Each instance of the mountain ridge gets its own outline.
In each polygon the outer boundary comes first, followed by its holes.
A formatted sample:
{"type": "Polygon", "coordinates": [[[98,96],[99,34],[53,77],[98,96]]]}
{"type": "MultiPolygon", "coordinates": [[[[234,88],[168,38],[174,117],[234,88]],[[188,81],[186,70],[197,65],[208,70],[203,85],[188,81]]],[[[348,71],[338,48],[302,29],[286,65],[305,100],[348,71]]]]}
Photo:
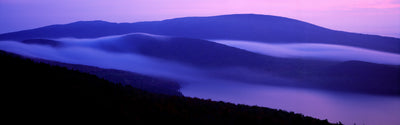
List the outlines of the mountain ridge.
{"type": "Polygon", "coordinates": [[[252,14],[234,14],[232,15],[227,15],[204,17],[190,17],[176,18],[159,21],[154,21],[130,23],[111,23],[103,21],[89,21],[78,22],[62,25],[53,25],[30,30],[8,33],[0,35],[0,40],[22,40],[40,38],[61,38],[65,37],[86,38],[94,38],[112,35],[118,35],[136,32],[140,32],[161,35],[180,37],[185,37],[201,39],[225,39],[244,40],[273,43],[325,43],[345,45],[396,53],[400,53],[400,39],[398,38],[347,32],[327,29],[310,23],[288,18],[276,16],[252,14]]]}
{"type": "MultiPolygon", "coordinates": [[[[95,49],[103,50],[109,52],[125,54],[137,54],[150,57],[198,68],[208,72],[208,70],[216,70],[210,72],[212,77],[233,80],[237,80],[245,82],[258,83],[270,85],[287,86],[309,88],[320,88],[330,90],[337,90],[350,92],[354,92],[378,94],[396,95],[400,94],[400,89],[397,85],[396,75],[379,75],[379,77],[374,77],[374,74],[396,74],[396,70],[400,69],[399,66],[393,66],[368,63],[368,66],[364,66],[365,62],[355,61],[357,63],[339,62],[335,62],[319,60],[290,58],[279,58],[255,53],[225,45],[209,41],[198,39],[179,37],[167,37],[164,39],[160,39],[156,36],[139,33],[135,33],[116,37],[107,37],[106,40],[98,39],[94,39],[100,41],[78,42],[72,42],[77,44],[90,43],[91,46],[84,46],[88,47],[94,46],[95,49]],[[275,81],[267,78],[270,74],[289,79],[302,81],[297,84],[275,81]],[[235,68],[243,68],[244,72],[249,71],[247,75],[235,75],[230,72],[241,72],[241,69],[235,70],[235,68]],[[362,77],[352,78],[353,75],[366,76],[369,78],[374,78],[374,80],[363,80],[362,77]],[[330,75],[328,74],[348,74],[346,75],[330,75]],[[377,86],[383,86],[378,89],[372,89],[377,86]],[[364,86],[359,89],[356,85],[364,86]],[[357,68],[360,64],[364,68],[357,68]],[[387,81],[380,85],[380,81],[387,81]],[[371,70],[364,69],[377,69],[377,71],[371,70]],[[232,67],[234,70],[230,70],[232,67]]],[[[30,43],[38,43],[33,41],[30,43]]]]}
{"type": "Polygon", "coordinates": [[[180,96],[170,96],[152,93],[134,88],[130,85],[125,86],[108,81],[89,74],[69,69],[42,63],[36,63],[32,60],[19,58],[4,52],[0,50],[1,68],[0,72],[4,75],[2,83],[3,93],[6,93],[3,105],[9,109],[4,111],[6,121],[22,123],[21,119],[26,120],[32,123],[74,123],[78,122],[91,123],[103,123],[123,124],[127,123],[138,124],[155,124],[159,123],[176,124],[273,124],[291,125],[295,124],[324,125],[336,124],[330,123],[327,119],[322,120],[296,113],[262,107],[228,103],[180,96]]]}

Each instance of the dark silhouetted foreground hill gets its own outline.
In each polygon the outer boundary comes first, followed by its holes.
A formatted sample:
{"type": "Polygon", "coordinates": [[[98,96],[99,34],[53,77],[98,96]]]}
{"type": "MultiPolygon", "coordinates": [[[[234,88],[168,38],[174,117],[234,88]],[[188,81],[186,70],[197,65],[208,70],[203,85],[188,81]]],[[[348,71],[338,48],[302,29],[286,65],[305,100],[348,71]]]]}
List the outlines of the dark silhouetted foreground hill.
{"type": "Polygon", "coordinates": [[[137,32],[149,33],[153,34],[204,39],[216,39],[247,40],[271,43],[323,43],[345,45],[396,53],[400,53],[400,39],[396,38],[362,34],[331,30],[305,22],[293,19],[277,16],[250,14],[236,14],[232,15],[228,15],[205,17],[192,17],[178,18],[160,21],[129,23],[111,23],[103,21],[83,21],[62,25],[53,25],[30,30],[8,33],[0,35],[0,40],[20,40],[44,38],[60,38],[64,37],[85,38],[93,38],[112,35],[118,35],[137,32]]]}
{"type": "Polygon", "coordinates": [[[38,123],[102,123],[106,122],[136,124],[155,124],[153,123],[174,124],[278,124],[287,125],[291,124],[316,125],[331,124],[324,120],[320,120],[298,114],[291,113],[283,111],[253,106],[237,105],[228,103],[177,96],[169,96],[149,93],[129,86],[123,86],[120,84],[115,84],[92,75],[42,63],[36,63],[30,60],[20,58],[4,52],[0,52],[3,96],[2,103],[6,110],[1,112],[6,115],[5,120],[9,120],[15,123],[23,122],[38,123]]]}
{"type": "Polygon", "coordinates": [[[182,96],[182,92],[181,94],[180,89],[181,88],[180,84],[172,80],[167,79],[148,76],[140,74],[127,71],[118,70],[112,69],[105,69],[91,66],[75,64],[70,64],[58,62],[51,61],[47,60],[39,59],[34,58],[33,60],[36,62],[40,62],[56,66],[65,67],[71,70],[78,70],[78,71],[90,74],[95,75],[100,78],[110,81],[114,83],[120,83],[123,85],[129,85],[133,87],[154,93],[156,93],[170,95],[182,96]]]}

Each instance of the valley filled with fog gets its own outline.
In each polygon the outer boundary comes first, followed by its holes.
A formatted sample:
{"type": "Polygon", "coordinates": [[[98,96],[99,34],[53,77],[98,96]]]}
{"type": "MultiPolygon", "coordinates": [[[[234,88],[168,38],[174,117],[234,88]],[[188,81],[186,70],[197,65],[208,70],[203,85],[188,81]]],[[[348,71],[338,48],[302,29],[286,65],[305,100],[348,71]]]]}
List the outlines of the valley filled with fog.
{"type": "MultiPolygon", "coordinates": [[[[0,41],[0,50],[18,54],[32,58],[37,58],[73,64],[80,64],[109,69],[115,69],[133,72],[146,75],[172,79],[180,83],[182,87],[180,91],[186,96],[195,97],[242,104],[255,105],[286,110],[322,119],[329,119],[330,123],[340,121],[346,124],[387,124],[399,124],[400,120],[395,116],[400,116],[400,97],[393,95],[367,94],[368,91],[352,92],[352,88],[346,89],[330,90],[318,85],[319,81],[312,84],[307,82],[316,78],[302,78],[308,75],[300,76],[293,76],[273,68],[258,69],[246,64],[238,63],[224,65],[210,55],[195,54],[181,57],[175,56],[191,50],[168,44],[168,42],[183,41],[194,41],[188,45],[212,47],[239,54],[232,56],[232,61],[239,61],[246,56],[240,55],[244,53],[258,58],[267,58],[274,61],[270,65],[282,66],[281,62],[286,63],[292,59],[303,61],[305,68],[314,66],[314,63],[324,67],[311,72],[316,72],[327,67],[349,61],[359,61],[389,65],[400,65],[399,54],[366,49],[341,45],[327,44],[303,43],[271,44],[255,42],[231,40],[213,40],[179,39],[171,37],[144,33],[134,33],[123,35],[81,39],[75,38],[65,38],[51,39],[51,44],[42,40],[20,42],[16,41],[0,41]],[[180,50],[170,55],[157,48],[180,50]],[[206,64],[201,63],[196,59],[186,59],[193,56],[204,57],[206,64]],[[364,119],[367,117],[374,117],[374,119],[364,119]]],[[[301,68],[303,65],[292,71],[301,72],[309,72],[301,68]]],[[[250,62],[256,64],[265,65],[261,62],[250,62]]],[[[208,51],[206,47],[203,51],[208,51]]],[[[296,65],[291,63],[287,64],[296,65]]]]}

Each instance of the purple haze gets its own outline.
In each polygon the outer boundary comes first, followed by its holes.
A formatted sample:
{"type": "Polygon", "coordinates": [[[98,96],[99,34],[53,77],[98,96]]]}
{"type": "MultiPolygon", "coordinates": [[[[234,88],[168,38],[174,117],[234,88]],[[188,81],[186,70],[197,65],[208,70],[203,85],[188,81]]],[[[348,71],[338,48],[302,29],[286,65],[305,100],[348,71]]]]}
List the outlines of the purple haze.
{"type": "MultiPolygon", "coordinates": [[[[329,119],[331,123],[340,121],[346,124],[367,124],[378,125],[382,124],[391,125],[395,125],[400,124],[400,119],[397,117],[400,116],[400,97],[379,96],[358,94],[342,93],[295,88],[275,87],[264,85],[234,81],[227,79],[213,77],[208,75],[216,72],[235,71],[243,72],[243,70],[233,69],[202,69],[181,64],[130,53],[114,53],[105,51],[95,45],[102,42],[112,42],[112,39],[118,38],[118,35],[113,37],[109,37],[94,39],[66,39],[62,40],[66,46],[59,48],[43,45],[32,45],[9,41],[0,41],[0,50],[2,50],[28,56],[69,63],[90,65],[105,68],[110,68],[130,71],[155,76],[172,78],[179,81],[183,87],[181,91],[186,96],[205,98],[209,98],[213,100],[218,100],[251,105],[256,105],[287,110],[322,119],[329,119]]],[[[285,83],[295,83],[297,82],[275,76],[269,75],[262,76],[274,82],[285,83]]],[[[251,71],[245,71],[248,75],[257,74],[251,71]]]]}
{"type": "Polygon", "coordinates": [[[34,28],[55,24],[62,24],[85,20],[102,20],[114,22],[127,22],[148,21],[161,20],[171,18],[191,16],[209,16],[229,14],[250,13],[282,16],[301,20],[332,29],[354,32],[392,36],[400,38],[400,2],[397,0],[302,0],[207,0],[113,0],[56,0],[0,0],[0,22],[1,26],[0,33],[16,31],[34,28]]]}

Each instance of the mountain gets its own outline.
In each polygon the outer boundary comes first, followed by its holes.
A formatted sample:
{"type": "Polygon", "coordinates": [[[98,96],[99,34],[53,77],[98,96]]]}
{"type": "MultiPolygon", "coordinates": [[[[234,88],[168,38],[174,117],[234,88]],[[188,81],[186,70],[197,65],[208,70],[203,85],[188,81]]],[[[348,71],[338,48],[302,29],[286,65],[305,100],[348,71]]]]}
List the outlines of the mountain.
{"type": "MultiPolygon", "coordinates": [[[[69,47],[75,46],[92,48],[114,53],[129,54],[137,54],[174,62],[180,64],[192,66],[202,71],[199,71],[212,77],[230,80],[281,86],[313,88],[351,92],[378,94],[399,95],[400,93],[398,76],[396,75],[400,70],[399,66],[377,64],[358,61],[344,62],[334,62],[308,59],[290,58],[281,58],[269,56],[251,52],[210,41],[190,38],[162,36],[140,33],[131,33],[131,34],[93,39],[88,41],[77,42],[61,41],[56,41],[60,46],[69,47]],[[271,76],[278,77],[301,82],[283,82],[280,80],[275,80],[271,76]],[[375,80],[369,80],[362,77],[371,78],[375,80]]],[[[40,43],[44,39],[40,39],[35,43],[46,44],[46,42],[40,43]]],[[[172,66],[166,66],[173,70],[172,66]]],[[[189,74],[177,74],[183,76],[189,74]]],[[[34,39],[29,41],[35,41],[34,39]]]]}
{"type": "MultiPolygon", "coordinates": [[[[112,82],[117,83],[124,85],[128,85],[140,89],[154,93],[164,94],[169,95],[182,96],[182,93],[180,91],[181,86],[178,82],[164,78],[153,77],[140,74],[127,71],[118,70],[112,69],[105,69],[86,65],[72,64],[65,63],[48,60],[37,58],[28,57],[21,55],[14,54],[6,52],[0,50],[0,53],[8,56],[12,56],[16,58],[22,58],[31,60],[37,63],[42,63],[47,64],[53,66],[58,66],[72,70],[76,70],[80,72],[87,73],[112,82]]],[[[38,40],[41,41],[48,41],[46,40],[38,40]]],[[[37,43],[36,41],[33,43],[37,43]]]]}
{"type": "Polygon", "coordinates": [[[57,47],[61,46],[61,43],[57,42],[59,41],[44,39],[29,39],[21,41],[22,43],[29,44],[45,45],[48,45],[53,47],[57,47]]]}
{"type": "Polygon", "coordinates": [[[64,37],[85,38],[93,38],[112,35],[118,35],[136,32],[140,32],[161,35],[205,39],[219,39],[244,40],[274,43],[324,43],[345,45],[377,50],[382,51],[396,53],[400,53],[400,39],[396,38],[362,34],[331,30],[298,20],[275,16],[250,14],[235,14],[233,15],[227,15],[207,17],[188,17],[171,19],[160,21],[129,23],[112,23],[101,21],[83,21],[62,25],[53,25],[35,29],[16,32],[3,34],[0,35],[0,40],[19,40],[49,38],[60,38],[64,37]]]}
{"type": "Polygon", "coordinates": [[[367,62],[357,61],[347,61],[341,63],[335,64],[319,70],[305,74],[300,74],[291,77],[302,81],[307,84],[299,85],[297,86],[304,86],[310,88],[314,88],[330,90],[339,91],[354,92],[358,92],[370,94],[389,95],[400,95],[400,65],[392,65],[376,64],[367,62]]]}
{"type": "MultiPolygon", "coordinates": [[[[89,40],[89,42],[71,42],[67,40],[63,41],[49,40],[47,41],[53,41],[60,46],[69,47],[85,47],[92,48],[108,52],[119,53],[137,54],[151,57],[176,62],[181,63],[195,67],[206,68],[220,68],[243,67],[254,70],[266,72],[270,72],[289,69],[296,71],[302,70],[306,67],[311,70],[322,65],[332,64],[332,62],[327,61],[309,60],[301,59],[279,58],[265,55],[251,52],[233,47],[210,41],[198,39],[181,37],[158,36],[156,35],[140,33],[132,33],[123,35],[110,37],[106,37],[89,40]]],[[[31,41],[32,44],[47,45],[48,43],[43,39],[29,39],[23,41],[31,41]]]]}
{"type": "Polygon", "coordinates": [[[128,123],[135,124],[200,124],[273,124],[292,125],[296,124],[319,125],[327,125],[332,124],[325,120],[321,120],[290,112],[274,109],[221,102],[178,96],[170,96],[151,93],[131,87],[113,83],[90,74],[82,73],[78,71],[42,63],[37,63],[28,59],[21,59],[20,57],[3,52],[0,52],[0,65],[2,78],[3,106],[8,108],[2,112],[8,115],[4,117],[6,121],[17,123],[24,121],[28,121],[31,123],[74,123],[78,122],[83,123],[103,123],[124,124],[128,123]]]}
{"type": "Polygon", "coordinates": [[[348,90],[355,91],[362,91],[366,93],[385,94],[396,95],[400,95],[400,65],[387,65],[370,63],[366,62],[356,61],[348,61],[330,67],[320,74],[318,75],[313,75],[315,79],[310,81],[320,81],[316,83],[324,83],[323,87],[324,86],[332,89],[348,91],[348,90]]]}

